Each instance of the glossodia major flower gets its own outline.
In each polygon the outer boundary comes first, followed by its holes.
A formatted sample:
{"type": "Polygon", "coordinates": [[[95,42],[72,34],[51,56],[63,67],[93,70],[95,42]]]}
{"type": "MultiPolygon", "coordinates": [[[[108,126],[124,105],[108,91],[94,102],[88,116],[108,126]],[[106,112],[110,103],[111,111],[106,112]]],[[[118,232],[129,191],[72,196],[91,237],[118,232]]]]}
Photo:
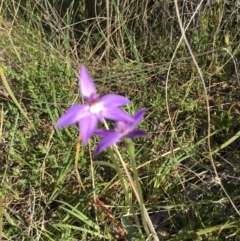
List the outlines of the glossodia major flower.
{"type": "Polygon", "coordinates": [[[131,102],[123,96],[119,95],[107,94],[100,98],[98,97],[95,85],[94,85],[93,81],[84,65],[82,65],[80,69],[79,80],[80,92],[85,99],[87,103],[85,104],[76,104],[71,106],[58,120],[55,126],[57,128],[68,126],[78,122],[79,128],[83,144],[86,144],[93,133],[97,126],[98,121],[103,122],[104,118],[116,121],[125,121],[130,122],[134,120],[127,113],[118,107],[129,104],[131,102]]]}
{"type": "Polygon", "coordinates": [[[147,134],[145,131],[141,130],[135,130],[136,126],[139,124],[143,117],[147,109],[143,108],[139,110],[132,116],[134,120],[135,121],[130,122],[120,121],[116,121],[115,123],[114,130],[106,130],[98,129],[94,131],[94,134],[99,136],[103,139],[99,142],[96,148],[96,153],[99,153],[110,146],[118,142],[123,138],[125,137],[132,138],[146,136],[147,134]]]}

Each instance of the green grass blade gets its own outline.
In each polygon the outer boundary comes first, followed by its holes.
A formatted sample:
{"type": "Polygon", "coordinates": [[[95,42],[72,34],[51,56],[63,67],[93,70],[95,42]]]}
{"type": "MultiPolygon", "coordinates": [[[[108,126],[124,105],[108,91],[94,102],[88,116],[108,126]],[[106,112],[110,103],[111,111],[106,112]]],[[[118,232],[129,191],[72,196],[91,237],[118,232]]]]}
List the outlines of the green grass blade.
{"type": "Polygon", "coordinates": [[[240,137],[240,131],[238,132],[227,141],[224,143],[222,145],[212,152],[214,154],[218,153],[219,151],[225,148],[231,144],[233,142],[240,137]]]}
{"type": "Polygon", "coordinates": [[[72,229],[81,231],[85,233],[92,234],[90,235],[97,236],[99,238],[107,238],[104,235],[100,234],[97,232],[91,231],[91,230],[80,227],[75,226],[67,224],[63,224],[59,223],[61,224],[54,224],[53,226],[55,227],[72,229]]]}
{"type": "Polygon", "coordinates": [[[63,204],[69,208],[61,207],[61,208],[74,216],[83,222],[87,225],[96,230],[99,230],[99,226],[96,224],[80,211],[75,207],[69,204],[62,201],[57,201],[63,204]]]}
{"type": "Polygon", "coordinates": [[[31,125],[34,130],[35,130],[34,126],[23,109],[20,104],[15,97],[11,89],[5,76],[2,68],[0,66],[0,74],[3,84],[11,98],[22,114],[28,121],[31,125]]]}
{"type": "Polygon", "coordinates": [[[0,195],[0,241],[2,240],[2,236],[3,226],[2,227],[3,223],[3,207],[2,203],[3,199],[1,192],[0,195]]]}

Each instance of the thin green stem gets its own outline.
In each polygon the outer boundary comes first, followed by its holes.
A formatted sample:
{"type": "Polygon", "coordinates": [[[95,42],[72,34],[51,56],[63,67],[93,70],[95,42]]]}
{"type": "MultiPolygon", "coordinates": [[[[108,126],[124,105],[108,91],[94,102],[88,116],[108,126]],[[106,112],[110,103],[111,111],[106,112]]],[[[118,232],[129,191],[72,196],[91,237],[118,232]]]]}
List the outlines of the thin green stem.
{"type": "Polygon", "coordinates": [[[145,230],[147,234],[147,236],[150,236],[150,232],[145,218],[144,211],[144,204],[142,192],[141,185],[140,183],[138,174],[136,165],[135,156],[135,151],[134,144],[131,139],[127,138],[125,138],[125,141],[126,147],[129,153],[130,157],[130,161],[133,172],[133,175],[136,186],[136,188],[139,194],[140,203],[140,207],[142,219],[143,225],[145,230]]]}
{"type": "MultiPolygon", "coordinates": [[[[117,161],[117,159],[112,150],[112,148],[109,148],[109,152],[112,158],[113,164],[115,167],[119,178],[123,189],[124,191],[125,197],[128,204],[131,212],[133,216],[134,220],[137,225],[138,230],[141,235],[142,233],[140,228],[140,224],[136,215],[135,209],[134,208],[132,204],[132,202],[129,197],[128,191],[126,185],[125,181],[124,183],[124,178],[122,174],[122,170],[121,170],[119,165],[117,161]]],[[[105,128],[108,129],[110,128],[108,126],[105,120],[104,122],[105,128]]],[[[123,162],[124,164],[124,161],[123,162]]]]}
{"type": "Polygon", "coordinates": [[[124,191],[125,197],[128,204],[131,212],[137,225],[139,233],[142,233],[140,228],[140,224],[136,215],[136,212],[132,203],[132,200],[130,200],[129,195],[124,178],[122,174],[122,170],[121,170],[119,165],[116,159],[116,157],[113,152],[111,148],[109,149],[112,159],[113,163],[115,167],[119,178],[124,191]]]}
{"type": "Polygon", "coordinates": [[[0,241],[2,240],[2,235],[3,227],[2,229],[3,221],[3,210],[2,201],[3,199],[0,193],[0,241]]]}
{"type": "MultiPolygon", "coordinates": [[[[125,162],[124,162],[120,153],[117,146],[115,145],[113,145],[114,150],[124,169],[125,173],[127,176],[133,190],[139,204],[141,205],[141,202],[138,191],[136,187],[132,177],[127,167],[125,162]]],[[[143,203],[142,208],[142,210],[144,214],[145,219],[151,232],[151,233],[153,236],[154,241],[159,241],[158,237],[154,228],[151,220],[149,216],[146,208],[143,203]]]]}
{"type": "Polygon", "coordinates": [[[80,185],[84,191],[86,191],[80,176],[78,169],[78,164],[80,149],[80,144],[81,138],[79,135],[79,138],[77,142],[76,148],[75,159],[75,171],[77,179],[80,185]]]}

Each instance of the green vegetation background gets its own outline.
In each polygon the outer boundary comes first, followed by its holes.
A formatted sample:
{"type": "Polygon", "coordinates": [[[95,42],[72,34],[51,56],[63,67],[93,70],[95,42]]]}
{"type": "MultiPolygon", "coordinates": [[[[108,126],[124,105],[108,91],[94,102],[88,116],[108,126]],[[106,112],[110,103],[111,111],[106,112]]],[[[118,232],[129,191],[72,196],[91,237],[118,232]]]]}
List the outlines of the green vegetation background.
{"type": "MultiPolygon", "coordinates": [[[[92,157],[96,139],[88,146],[82,146],[78,162],[78,168],[84,188],[77,181],[74,165],[78,128],[74,126],[55,131],[54,124],[59,117],[71,104],[81,101],[78,91],[78,69],[81,64],[85,64],[93,77],[100,93],[116,93],[124,95],[132,100],[132,105],[125,110],[132,113],[142,106],[148,109],[145,119],[140,126],[149,132],[148,139],[136,140],[137,166],[142,185],[145,204],[161,240],[240,240],[239,230],[240,194],[239,190],[240,156],[239,126],[240,112],[240,4],[239,0],[177,1],[186,36],[203,75],[206,90],[204,90],[199,74],[184,41],[177,47],[182,35],[176,13],[174,1],[133,0],[111,1],[70,1],[30,0],[20,1],[0,0],[0,67],[6,78],[0,85],[0,235],[2,240],[122,240],[114,221],[128,233],[126,221],[129,214],[129,209],[115,171],[111,166],[101,165],[103,161],[111,164],[111,158],[107,152],[92,157]],[[93,202],[94,191],[107,210],[93,202]],[[218,183],[211,161],[215,163],[223,188],[218,183]],[[210,123],[208,117],[207,102],[210,106],[210,123]],[[176,50],[175,59],[171,58],[176,50]],[[212,143],[209,149],[208,140],[212,143]]],[[[138,210],[137,203],[129,188],[129,195],[138,210]]],[[[123,147],[122,155],[128,160],[123,147]]]]}

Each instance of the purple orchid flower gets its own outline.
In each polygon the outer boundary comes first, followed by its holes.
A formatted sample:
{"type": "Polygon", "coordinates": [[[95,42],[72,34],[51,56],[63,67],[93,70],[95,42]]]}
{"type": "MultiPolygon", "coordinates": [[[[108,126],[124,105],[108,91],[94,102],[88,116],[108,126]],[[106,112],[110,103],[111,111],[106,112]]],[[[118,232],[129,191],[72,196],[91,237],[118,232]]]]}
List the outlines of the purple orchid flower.
{"type": "Polygon", "coordinates": [[[84,145],[86,144],[96,128],[98,121],[104,122],[104,118],[116,121],[125,121],[130,122],[134,119],[125,112],[118,107],[129,104],[131,102],[123,96],[119,95],[107,94],[100,98],[98,97],[95,86],[92,79],[89,74],[85,66],[83,64],[80,69],[79,80],[80,88],[80,92],[85,99],[88,104],[76,104],[71,106],[58,120],[55,126],[57,128],[68,126],[78,122],[82,140],[84,145]]]}
{"type": "Polygon", "coordinates": [[[147,110],[145,108],[138,110],[133,116],[134,121],[130,122],[119,121],[115,122],[114,130],[106,130],[98,129],[93,132],[97,135],[103,138],[101,140],[98,144],[96,148],[96,153],[99,153],[108,147],[118,142],[123,138],[125,137],[132,138],[146,136],[147,134],[145,131],[141,130],[135,130],[135,128],[139,123],[142,119],[146,111],[147,110]]]}

